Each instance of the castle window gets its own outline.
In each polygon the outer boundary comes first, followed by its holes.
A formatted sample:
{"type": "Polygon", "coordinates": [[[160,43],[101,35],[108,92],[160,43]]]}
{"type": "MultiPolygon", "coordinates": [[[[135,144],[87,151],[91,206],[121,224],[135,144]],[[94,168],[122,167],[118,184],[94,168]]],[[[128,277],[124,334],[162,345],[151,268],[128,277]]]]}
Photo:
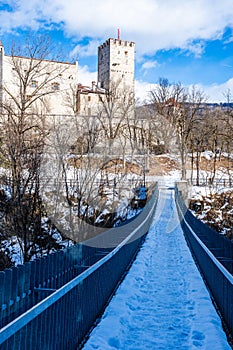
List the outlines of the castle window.
{"type": "Polygon", "coordinates": [[[128,56],[128,51],[125,51],[125,55],[128,56]]]}
{"type": "Polygon", "coordinates": [[[56,82],[55,81],[52,85],[52,89],[55,91],[59,91],[60,89],[60,84],[56,82]]]}
{"type": "Polygon", "coordinates": [[[91,96],[88,96],[88,100],[90,103],[91,99],[91,96]]]}
{"type": "Polygon", "coordinates": [[[36,80],[32,80],[30,85],[31,85],[32,88],[37,88],[38,86],[38,82],[36,80]]]}

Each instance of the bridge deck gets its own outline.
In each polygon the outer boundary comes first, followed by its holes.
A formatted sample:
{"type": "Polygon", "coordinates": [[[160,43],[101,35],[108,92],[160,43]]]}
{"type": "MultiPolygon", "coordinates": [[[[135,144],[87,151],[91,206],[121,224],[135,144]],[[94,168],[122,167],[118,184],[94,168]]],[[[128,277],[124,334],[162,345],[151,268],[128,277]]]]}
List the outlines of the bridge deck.
{"type": "Polygon", "coordinates": [[[147,349],[166,350],[215,349],[215,350],[230,349],[225,334],[222,329],[221,321],[212,303],[208,292],[189,251],[181,229],[175,207],[173,190],[161,189],[158,205],[154,219],[146,240],[128,274],[107,308],[100,322],[94,330],[84,347],[85,350],[94,349],[105,350],[109,349],[132,350],[143,350],[147,349]]]}

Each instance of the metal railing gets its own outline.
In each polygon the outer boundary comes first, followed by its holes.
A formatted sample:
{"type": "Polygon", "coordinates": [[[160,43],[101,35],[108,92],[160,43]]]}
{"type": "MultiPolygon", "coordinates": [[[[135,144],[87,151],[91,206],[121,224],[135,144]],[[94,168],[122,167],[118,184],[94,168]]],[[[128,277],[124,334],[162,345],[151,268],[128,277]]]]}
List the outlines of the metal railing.
{"type": "Polygon", "coordinates": [[[206,283],[215,303],[230,334],[233,335],[233,275],[233,242],[218,233],[199,220],[188,210],[181,197],[177,189],[176,190],[176,200],[177,208],[181,223],[185,236],[193,254],[195,260],[206,283]]]}
{"type": "MultiPolygon", "coordinates": [[[[233,183],[233,179],[225,178],[216,178],[213,180],[210,179],[205,177],[200,177],[200,179],[198,181],[198,186],[206,186],[219,187],[228,188],[232,187],[233,183]]],[[[191,185],[195,186],[197,183],[197,179],[195,178],[191,179],[189,179],[188,182],[191,185]]]]}
{"type": "Polygon", "coordinates": [[[156,188],[154,193],[141,213],[130,223],[104,232],[98,236],[82,243],[26,264],[0,273],[0,299],[1,315],[0,350],[56,350],[70,350],[79,348],[96,320],[103,311],[107,303],[126,272],[142,243],[151,223],[158,197],[158,192],[156,188]]]}

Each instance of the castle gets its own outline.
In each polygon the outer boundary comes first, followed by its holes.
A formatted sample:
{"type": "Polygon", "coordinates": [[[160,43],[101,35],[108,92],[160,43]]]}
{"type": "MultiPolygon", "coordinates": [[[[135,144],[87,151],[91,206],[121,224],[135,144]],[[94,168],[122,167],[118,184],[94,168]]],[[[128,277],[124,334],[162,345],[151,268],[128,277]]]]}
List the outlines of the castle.
{"type": "Polygon", "coordinates": [[[100,97],[106,94],[109,90],[113,89],[114,86],[123,91],[134,92],[134,66],[135,44],[134,42],[124,41],[119,39],[114,39],[110,38],[98,48],[98,72],[97,83],[93,81],[91,87],[82,86],[81,84],[78,85],[77,94],[77,110],[78,114],[91,116],[98,113],[99,107],[100,97]]]}
{"type": "Polygon", "coordinates": [[[78,63],[72,63],[44,60],[33,57],[10,56],[5,54],[3,45],[0,41],[0,105],[2,110],[9,111],[10,106],[17,105],[17,99],[22,99],[22,80],[25,84],[24,94],[25,104],[30,106],[32,113],[44,113],[47,115],[72,115],[77,114],[83,116],[93,116],[98,112],[100,103],[115,83],[119,89],[134,92],[134,63],[135,43],[121,40],[118,36],[118,39],[109,39],[98,48],[98,73],[97,82],[92,82],[90,87],[84,86],[78,82],[78,63]]]}

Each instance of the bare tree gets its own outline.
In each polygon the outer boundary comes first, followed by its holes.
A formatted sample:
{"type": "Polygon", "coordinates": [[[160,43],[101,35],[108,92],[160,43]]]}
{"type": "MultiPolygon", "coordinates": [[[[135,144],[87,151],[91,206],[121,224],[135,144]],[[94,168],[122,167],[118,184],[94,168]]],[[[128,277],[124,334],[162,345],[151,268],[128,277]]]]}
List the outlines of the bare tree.
{"type": "Polygon", "coordinates": [[[175,126],[177,131],[177,135],[178,145],[180,151],[181,161],[182,175],[182,179],[186,179],[186,171],[187,151],[187,147],[189,139],[192,134],[192,131],[194,127],[196,122],[200,119],[200,109],[205,99],[203,92],[197,89],[193,86],[191,90],[186,92],[185,90],[181,91],[181,95],[179,99],[179,106],[177,115],[174,121],[175,126]]]}
{"type": "MultiPolygon", "coordinates": [[[[202,153],[204,150],[208,150],[214,149],[214,145],[216,140],[216,126],[215,121],[218,119],[215,119],[213,111],[212,111],[206,107],[201,110],[200,118],[196,118],[193,122],[192,128],[190,132],[188,141],[187,146],[189,151],[191,155],[191,183],[194,183],[194,176],[196,176],[195,184],[198,186],[200,185],[200,176],[202,153]]],[[[214,178],[214,171],[213,176],[214,178]]]]}
{"type": "Polygon", "coordinates": [[[224,141],[225,147],[227,154],[227,172],[230,186],[231,186],[233,181],[232,176],[231,167],[232,169],[232,162],[233,142],[232,138],[233,130],[233,112],[231,107],[230,109],[230,103],[232,98],[231,96],[231,92],[229,89],[225,94],[227,106],[225,110],[223,111],[224,119],[223,117],[224,129],[224,141]]]}
{"type": "Polygon", "coordinates": [[[170,84],[167,79],[160,79],[158,86],[151,92],[151,100],[157,113],[157,119],[162,115],[175,132],[176,142],[179,150],[181,161],[181,165],[182,179],[186,179],[187,146],[189,138],[192,134],[192,130],[196,121],[200,116],[200,108],[205,99],[203,92],[193,87],[189,91],[183,87],[180,83],[174,84],[170,84]]]}
{"type": "Polygon", "coordinates": [[[104,135],[108,142],[108,150],[109,154],[112,154],[114,141],[118,137],[122,127],[127,126],[127,117],[133,113],[134,113],[134,93],[126,88],[121,89],[121,81],[117,82],[112,82],[110,88],[104,96],[100,95],[100,106],[99,111],[97,117],[104,133],[104,135]]]}
{"type": "Polygon", "coordinates": [[[165,150],[169,152],[176,152],[177,147],[176,144],[176,128],[174,126],[179,108],[178,100],[178,96],[182,91],[182,87],[178,84],[172,84],[165,78],[160,78],[158,84],[154,89],[149,92],[149,98],[151,113],[151,121],[152,127],[155,132],[155,136],[159,143],[165,144],[165,150]]]}
{"type": "Polygon", "coordinates": [[[48,96],[55,92],[51,87],[52,83],[62,72],[62,67],[59,69],[57,65],[50,61],[44,60],[50,55],[50,44],[49,40],[43,37],[36,37],[38,38],[28,39],[23,47],[12,46],[11,56],[9,59],[9,63],[13,78],[12,81],[5,81],[2,87],[3,98],[1,102],[1,114],[0,118],[1,130],[1,158],[4,162],[6,171],[1,180],[3,185],[7,186],[10,193],[10,197],[5,206],[5,231],[9,234],[17,236],[23,255],[23,261],[29,261],[31,257],[35,252],[36,246],[42,231],[41,222],[41,217],[43,213],[43,207],[40,192],[40,168],[43,157],[45,142],[46,137],[48,133],[48,125],[46,119],[46,115],[49,111],[49,101],[48,96]]]}

